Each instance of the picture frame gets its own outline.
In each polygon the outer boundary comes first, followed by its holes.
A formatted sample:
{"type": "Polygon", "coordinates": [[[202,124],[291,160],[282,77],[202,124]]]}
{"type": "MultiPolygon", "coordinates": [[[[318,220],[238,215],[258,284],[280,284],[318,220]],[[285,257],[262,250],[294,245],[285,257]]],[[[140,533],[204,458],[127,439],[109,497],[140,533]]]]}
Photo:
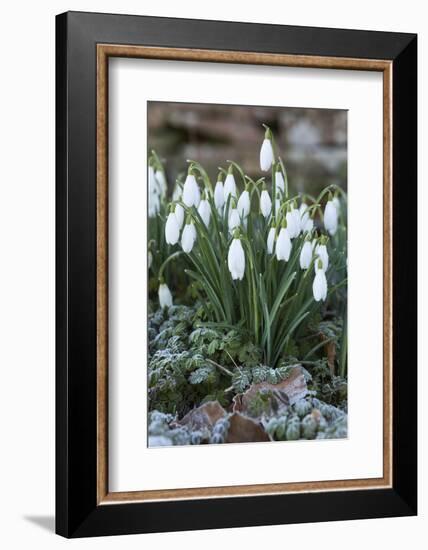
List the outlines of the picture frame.
{"type": "Polygon", "coordinates": [[[417,353],[416,229],[417,213],[417,35],[411,34],[226,22],[71,12],[56,17],[56,487],[56,533],[66,537],[78,537],[327,521],[415,515],[417,511],[417,353]],[[108,160],[108,61],[113,57],[138,58],[217,63],[371,71],[382,73],[383,79],[383,477],[277,484],[177,489],[148,492],[134,491],[120,493],[110,492],[108,485],[108,160]]]}

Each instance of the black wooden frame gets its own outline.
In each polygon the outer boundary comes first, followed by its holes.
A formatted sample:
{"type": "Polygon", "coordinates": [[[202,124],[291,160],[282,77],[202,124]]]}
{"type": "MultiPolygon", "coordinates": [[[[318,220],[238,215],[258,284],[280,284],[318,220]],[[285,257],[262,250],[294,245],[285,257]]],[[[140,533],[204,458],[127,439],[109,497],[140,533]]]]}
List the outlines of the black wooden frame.
{"type": "Polygon", "coordinates": [[[56,212],[56,300],[56,532],[68,537],[201,529],[415,515],[417,508],[417,326],[417,201],[417,36],[410,34],[269,25],[70,12],[56,16],[56,212]],[[156,46],[388,60],[393,62],[393,362],[393,488],[174,501],[97,505],[96,356],[96,43],[156,46]]]}

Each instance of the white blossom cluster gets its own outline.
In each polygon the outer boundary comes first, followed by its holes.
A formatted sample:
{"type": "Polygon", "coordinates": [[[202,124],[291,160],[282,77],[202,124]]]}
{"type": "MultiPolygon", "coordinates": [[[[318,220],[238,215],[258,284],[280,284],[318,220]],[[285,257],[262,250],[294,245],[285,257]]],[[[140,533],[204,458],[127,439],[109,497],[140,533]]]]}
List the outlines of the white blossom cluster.
{"type": "MultiPolygon", "coordinates": [[[[267,129],[260,151],[260,169],[265,172],[273,168],[273,189],[276,196],[274,202],[264,182],[259,197],[259,211],[269,225],[266,245],[268,254],[276,257],[278,261],[288,262],[293,248],[293,241],[301,235],[305,236],[299,259],[301,270],[308,270],[313,264],[315,273],[312,288],[314,301],[325,301],[328,289],[326,274],[329,264],[327,245],[328,236],[317,237],[314,230],[314,222],[311,214],[315,209],[302,200],[298,207],[296,199],[288,200],[285,174],[280,163],[276,165],[271,132],[267,129]]],[[[229,246],[227,262],[232,279],[240,281],[244,279],[246,267],[246,257],[242,241],[244,237],[252,201],[248,184],[239,195],[231,163],[223,183],[223,176],[220,172],[213,191],[201,190],[191,167],[182,189],[176,188],[165,226],[165,239],[168,244],[173,245],[180,243],[182,250],[187,254],[191,253],[198,237],[192,208],[196,209],[208,229],[213,214],[223,216],[228,212],[227,226],[232,239],[229,246]],[[215,206],[216,212],[212,213],[211,204],[215,206]],[[185,215],[187,210],[186,224],[185,215]]],[[[338,196],[332,197],[330,192],[323,214],[323,223],[327,235],[334,236],[337,230],[340,208],[338,196]]],[[[155,199],[163,194],[164,184],[161,175],[149,167],[149,184],[150,194],[154,197],[152,211],[159,210],[155,199]]],[[[162,282],[159,288],[159,300],[162,308],[172,304],[172,296],[166,284],[162,282]]]]}

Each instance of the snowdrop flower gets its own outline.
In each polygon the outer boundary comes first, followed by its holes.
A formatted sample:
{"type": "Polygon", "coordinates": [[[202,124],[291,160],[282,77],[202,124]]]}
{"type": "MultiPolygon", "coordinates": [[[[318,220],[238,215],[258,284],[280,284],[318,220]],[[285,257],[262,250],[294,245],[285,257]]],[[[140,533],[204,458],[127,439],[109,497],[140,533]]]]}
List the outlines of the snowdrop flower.
{"type": "Polygon", "coordinates": [[[240,223],[240,217],[237,208],[234,207],[230,210],[229,215],[228,224],[229,232],[232,234],[235,228],[239,227],[240,223]]]}
{"type": "Polygon", "coordinates": [[[260,154],[260,166],[262,171],[267,171],[271,168],[274,158],[272,143],[272,138],[271,133],[268,128],[265,133],[265,137],[261,147],[260,154]]]}
{"type": "Polygon", "coordinates": [[[287,226],[289,235],[291,239],[297,237],[300,233],[300,215],[298,210],[291,206],[288,211],[286,215],[287,226]]]}
{"type": "Polygon", "coordinates": [[[192,221],[188,221],[184,227],[181,240],[181,244],[182,248],[185,253],[190,253],[193,247],[196,240],[196,230],[194,225],[192,221]]]}
{"type": "Polygon", "coordinates": [[[151,251],[149,249],[148,254],[148,269],[150,269],[152,265],[153,260],[153,256],[151,251]]]}
{"type": "Polygon", "coordinates": [[[188,173],[184,184],[183,191],[183,202],[189,207],[193,206],[198,207],[200,200],[200,191],[195,177],[192,173],[188,173]]]}
{"type": "Polygon", "coordinates": [[[184,209],[180,204],[176,204],[175,209],[175,217],[176,215],[178,225],[180,229],[182,228],[184,221],[184,209]]]}
{"type": "Polygon", "coordinates": [[[261,212],[265,218],[268,218],[271,213],[272,206],[272,202],[268,192],[266,189],[263,189],[261,194],[260,201],[260,206],[261,212]]]}
{"type": "Polygon", "coordinates": [[[167,244],[175,245],[178,242],[180,229],[177,218],[174,211],[170,211],[166,222],[165,229],[165,237],[167,244]]]}
{"type": "Polygon", "coordinates": [[[275,241],[276,232],[276,228],[273,226],[272,226],[269,231],[267,241],[267,249],[269,254],[272,254],[273,252],[275,241]]]}
{"type": "Polygon", "coordinates": [[[309,268],[312,259],[313,249],[312,245],[310,241],[305,241],[301,250],[300,257],[300,267],[305,270],[309,268]]]}
{"type": "Polygon", "coordinates": [[[236,197],[237,192],[236,191],[236,184],[234,176],[232,170],[232,166],[230,166],[229,169],[224,185],[223,191],[224,197],[224,204],[226,204],[229,196],[236,197]]]}
{"type": "Polygon", "coordinates": [[[326,245],[322,243],[316,245],[315,250],[315,254],[318,256],[322,263],[322,268],[325,272],[327,270],[329,263],[329,258],[327,250],[326,245]]]}
{"type": "Polygon", "coordinates": [[[210,222],[211,212],[211,208],[209,203],[206,197],[204,197],[201,201],[198,208],[198,212],[202,219],[206,227],[208,227],[210,222]]]}
{"type": "Polygon", "coordinates": [[[338,211],[335,205],[331,199],[329,199],[326,205],[324,212],[324,224],[327,231],[332,235],[336,234],[338,223],[338,211]]]}
{"type": "Polygon", "coordinates": [[[245,270],[245,256],[243,248],[240,239],[235,237],[232,241],[229,249],[228,256],[228,267],[231,274],[233,280],[242,280],[244,276],[245,270]]]}
{"type": "Polygon", "coordinates": [[[290,256],[292,246],[290,237],[288,229],[286,224],[281,227],[276,244],[276,256],[278,260],[288,261],[290,256]]]}
{"type": "Polygon", "coordinates": [[[313,294],[315,301],[324,301],[327,296],[327,282],[324,269],[319,267],[316,271],[315,277],[313,283],[313,294]]]}
{"type": "Polygon", "coordinates": [[[220,213],[224,205],[225,200],[224,199],[224,189],[222,180],[220,174],[219,176],[215,187],[214,194],[214,198],[215,206],[220,213]]]}
{"type": "Polygon", "coordinates": [[[284,178],[282,172],[278,166],[276,173],[275,171],[275,184],[277,192],[279,189],[283,194],[285,190],[285,183],[284,178]]]}
{"type": "Polygon", "coordinates": [[[306,203],[302,203],[299,209],[301,230],[305,233],[312,231],[313,227],[314,227],[314,223],[309,213],[308,207],[306,203]]]}
{"type": "Polygon", "coordinates": [[[240,195],[237,206],[238,213],[241,218],[245,218],[249,215],[250,209],[250,198],[249,193],[247,189],[245,189],[241,195],[240,195]]]}
{"type": "Polygon", "coordinates": [[[158,183],[160,192],[163,197],[167,196],[166,195],[167,189],[167,183],[164,172],[161,170],[156,170],[154,175],[158,183]]]}
{"type": "Polygon", "coordinates": [[[158,292],[159,302],[160,306],[162,309],[166,307],[168,308],[172,306],[173,304],[172,296],[170,291],[168,287],[165,283],[161,283],[159,286],[158,292]]]}

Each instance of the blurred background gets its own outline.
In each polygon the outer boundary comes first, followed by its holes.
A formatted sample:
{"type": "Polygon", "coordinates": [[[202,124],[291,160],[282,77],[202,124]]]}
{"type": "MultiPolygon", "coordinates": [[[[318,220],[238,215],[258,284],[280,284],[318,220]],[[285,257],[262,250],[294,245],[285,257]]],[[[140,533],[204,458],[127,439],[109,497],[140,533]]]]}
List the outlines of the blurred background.
{"type": "Polygon", "coordinates": [[[337,110],[278,107],[244,106],[158,102],[148,102],[148,149],[155,149],[164,164],[169,184],[174,185],[176,178],[184,175],[187,168],[186,159],[196,160],[204,166],[215,184],[219,165],[226,167],[228,158],[242,165],[243,171],[256,180],[260,176],[259,153],[264,134],[263,122],[272,129],[287,171],[290,188],[296,192],[303,191],[316,195],[326,186],[333,183],[347,189],[347,111],[337,110]]]}

